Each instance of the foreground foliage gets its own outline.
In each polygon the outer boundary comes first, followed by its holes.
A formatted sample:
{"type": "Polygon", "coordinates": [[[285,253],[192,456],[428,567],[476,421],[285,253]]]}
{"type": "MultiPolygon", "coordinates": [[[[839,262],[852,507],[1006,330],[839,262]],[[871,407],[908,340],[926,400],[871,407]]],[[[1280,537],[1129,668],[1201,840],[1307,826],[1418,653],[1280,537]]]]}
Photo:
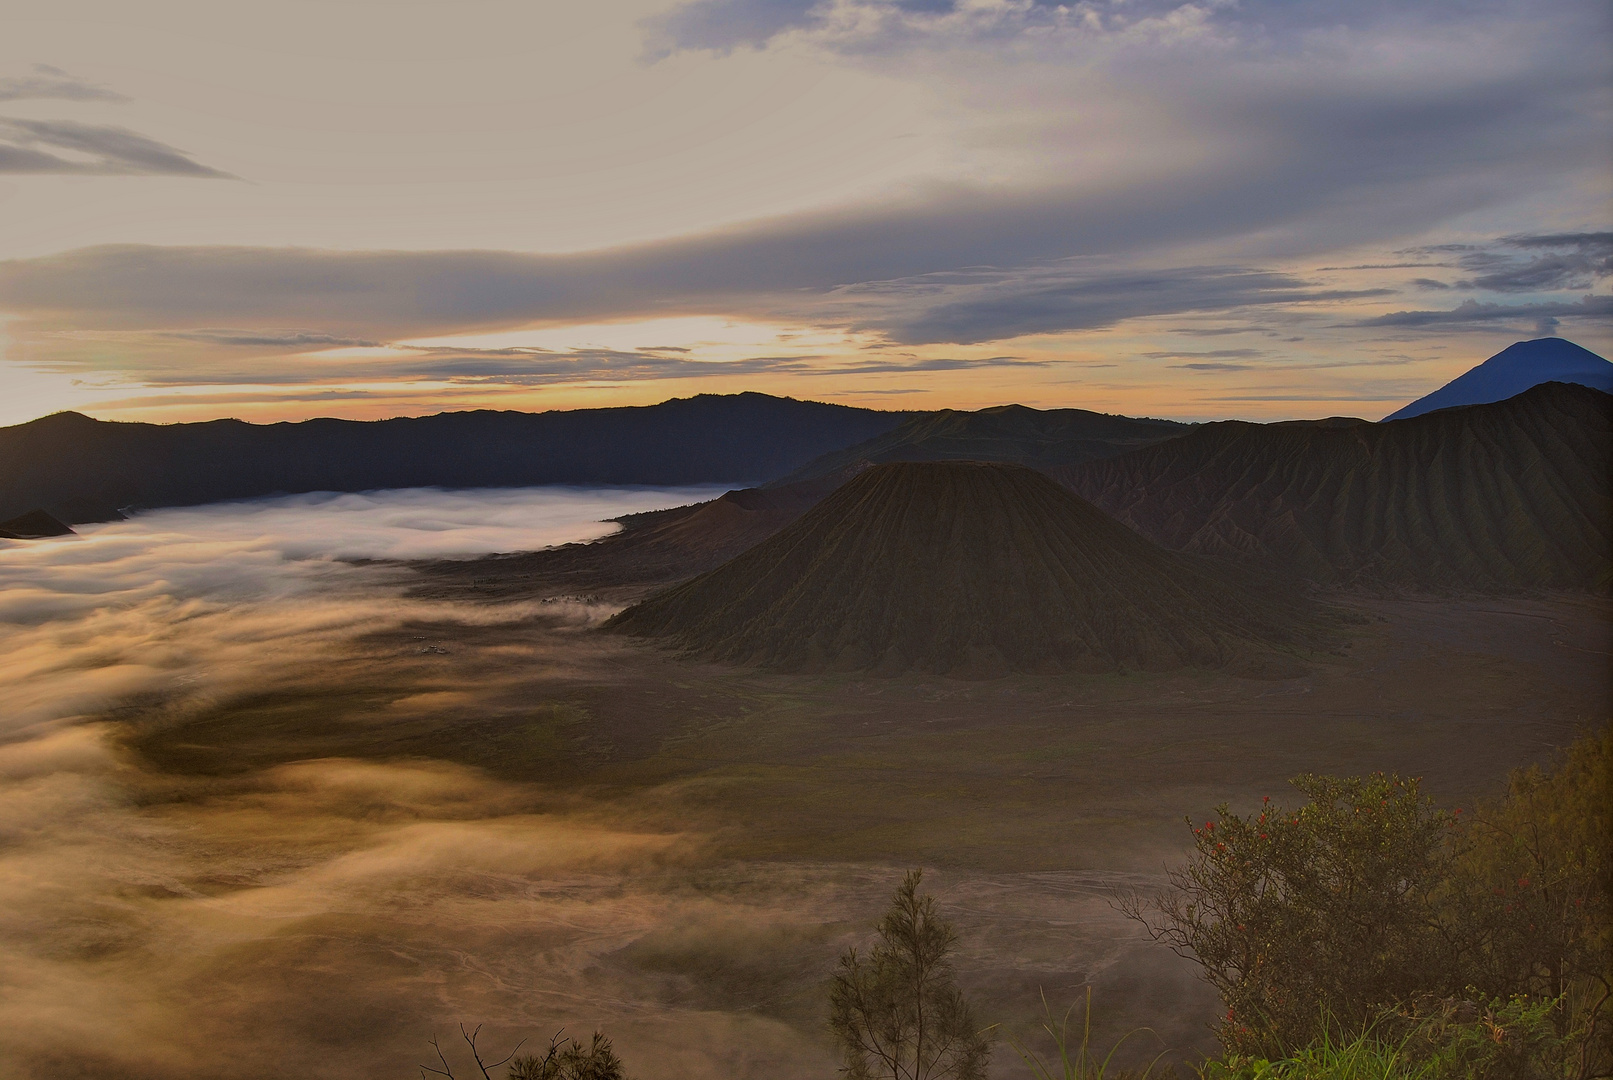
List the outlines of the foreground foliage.
{"type": "Polygon", "coordinates": [[[1101,1054],[1092,1044],[1091,1026],[1092,991],[1088,986],[1082,1017],[1079,1042],[1072,1035],[1070,1021],[1074,1005],[1055,1026],[1044,996],[1043,1002],[1046,1019],[1041,1028],[1052,1040],[1057,1056],[1050,1064],[1016,1038],[1009,1036],[1010,1045],[1030,1069],[1036,1080],[1175,1080],[1176,1072],[1170,1065],[1158,1068],[1164,1052],[1142,1070],[1115,1068],[1114,1057],[1131,1037],[1149,1029],[1139,1029],[1122,1037],[1101,1054]]]}
{"type": "MultiPolygon", "coordinates": [[[[1298,1054],[1321,1054],[1337,1068],[1341,1049],[1370,1057],[1397,1043],[1376,1026],[1395,1015],[1401,1039],[1465,1008],[1481,1010],[1496,1031],[1545,1031],[1532,1053],[1550,1065],[1512,1062],[1496,1076],[1605,1077],[1613,1074],[1613,910],[1610,899],[1613,853],[1613,728],[1581,738],[1550,773],[1536,768],[1515,773],[1504,796],[1469,814],[1437,812],[1414,780],[1379,774],[1364,778],[1301,776],[1292,783],[1310,802],[1292,811],[1267,800],[1257,812],[1240,817],[1223,804],[1213,819],[1193,828],[1195,853],[1158,898],[1131,898],[1123,906],[1157,938],[1196,962],[1228,1007],[1216,1033],[1234,1060],[1300,1069],[1298,1054]]],[[[1416,1068],[1433,1068],[1436,1058],[1423,1053],[1416,1068]]],[[[1459,1075],[1484,1075],[1471,1061],[1459,1075]]]]}
{"type": "Polygon", "coordinates": [[[1470,1003],[1448,1007],[1435,1015],[1408,1023],[1407,1016],[1386,1016],[1368,1030],[1349,1039],[1337,1040],[1328,1034],[1278,1060],[1233,1054],[1224,1060],[1207,1062],[1200,1070],[1201,1080],[1551,1080],[1562,1076],[1562,1042],[1554,1033],[1551,1015],[1555,1002],[1517,998],[1480,1009],[1470,1003]]]}

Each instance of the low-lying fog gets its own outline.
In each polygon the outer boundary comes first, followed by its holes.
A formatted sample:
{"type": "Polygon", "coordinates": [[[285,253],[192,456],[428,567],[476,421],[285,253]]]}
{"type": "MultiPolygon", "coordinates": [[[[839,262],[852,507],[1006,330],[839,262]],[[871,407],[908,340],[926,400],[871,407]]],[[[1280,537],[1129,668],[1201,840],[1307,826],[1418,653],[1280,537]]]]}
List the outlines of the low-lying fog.
{"type": "MultiPolygon", "coordinates": [[[[753,933],[747,899],[692,893],[667,877],[699,839],[625,822],[608,807],[544,805],[540,794],[456,764],[325,759],[293,762],[229,780],[162,777],[118,744],[118,726],[131,711],[174,714],[293,685],[352,650],[357,639],[411,624],[520,623],[535,606],[469,607],[406,599],[398,569],[337,559],[448,556],[535,547],[607,534],[603,518],[713,497],[719,490],[537,489],[475,492],[409,491],[300,497],[145,513],[125,522],[81,527],[80,536],[0,545],[0,1012],[0,1071],[9,1076],[391,1076],[430,1055],[425,1039],[458,1019],[489,1022],[492,1036],[547,1034],[562,1021],[576,1030],[620,1011],[620,979],[582,974],[600,954],[642,940],[648,927],[665,926],[649,947],[678,952],[680,937],[753,933]]],[[[646,997],[646,1023],[629,1052],[661,1044],[647,1077],[771,1055],[794,1038],[781,1025],[720,1014],[697,1025],[699,1045],[680,1053],[685,1031],[646,997]]],[[[597,615],[578,608],[563,616],[584,623],[597,615]]]]}
{"type": "MultiPolygon", "coordinates": [[[[1606,710],[1607,605],[1587,600],[1377,603],[1349,650],[1318,660],[1304,678],[1259,682],[1213,672],[995,681],[802,679],[688,664],[640,644],[584,633],[608,612],[581,601],[449,602],[410,595],[416,572],[392,560],[524,549],[605,534],[604,518],[711,497],[713,490],[530,490],[309,496],[148,513],[56,540],[0,544],[0,1075],[10,1078],[413,1077],[432,1037],[484,1022],[483,1044],[501,1054],[518,1039],[606,1029],[638,1080],[833,1077],[824,986],[842,949],[870,939],[870,928],[907,866],[929,865],[928,881],[963,934],[958,970],[987,1018],[1028,1035],[1043,993],[1058,1012],[1096,984],[1104,1038],[1147,1024],[1174,1048],[1202,1047],[1216,1005],[1186,965],[1140,937],[1108,904],[1115,886],[1147,885],[1184,850],[1183,814],[1272,792],[1298,771],[1421,773],[1441,798],[1464,797],[1571,739],[1577,724],[1606,710]]],[[[999,1047],[993,1076],[1025,1076],[1010,1049],[999,1047]]]]}

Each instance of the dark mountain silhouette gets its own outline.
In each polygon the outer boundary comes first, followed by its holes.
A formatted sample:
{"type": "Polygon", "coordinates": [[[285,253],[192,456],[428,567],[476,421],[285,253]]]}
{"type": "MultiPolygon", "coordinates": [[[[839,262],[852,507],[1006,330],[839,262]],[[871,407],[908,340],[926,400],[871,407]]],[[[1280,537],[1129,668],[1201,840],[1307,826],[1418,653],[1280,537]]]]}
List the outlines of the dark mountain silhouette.
{"type": "Polygon", "coordinates": [[[1490,591],[1546,587],[1607,588],[1613,542],[1613,396],[1583,386],[1549,382],[1503,402],[1443,410],[1392,423],[1339,420],[1261,425],[1237,422],[1210,423],[1174,440],[1114,459],[1054,470],[1056,478],[1139,532],[1175,551],[1223,556],[1323,583],[1385,585],[1431,589],[1490,591]]]}
{"type": "Polygon", "coordinates": [[[974,676],[1020,671],[1165,669],[1189,665],[1219,665],[1267,654],[1271,643],[1288,640],[1303,620],[1296,602],[1273,599],[1230,582],[1209,564],[1164,551],[1032,469],[997,462],[889,463],[864,470],[786,529],[731,561],[617,614],[606,627],[625,634],[661,637],[710,658],[790,670],[924,671],[974,676]]]}
{"type": "Polygon", "coordinates": [[[262,426],[232,420],[170,425],[103,422],[69,412],[0,430],[0,518],[40,507],[68,523],[115,519],[120,508],[170,506],[318,490],[349,491],[418,486],[471,487],[552,484],[676,484],[756,481],[782,475],[825,453],[887,431],[911,414],[882,412],[747,393],[671,400],[655,406],[538,413],[476,411],[369,422],[323,419],[262,426]]]}
{"type": "Polygon", "coordinates": [[[0,522],[0,538],[11,539],[39,539],[73,534],[74,530],[67,525],[45,511],[36,509],[27,513],[0,522]]]}
{"type": "Polygon", "coordinates": [[[1542,383],[1553,381],[1587,386],[1607,392],[1613,392],[1613,364],[1596,354],[1564,339],[1554,337],[1517,342],[1433,392],[1386,416],[1385,421],[1406,419],[1444,408],[1498,402],[1512,397],[1542,383]]]}
{"type": "Polygon", "coordinates": [[[1112,415],[1077,409],[1038,410],[1019,405],[1007,405],[970,412],[947,410],[910,416],[893,429],[861,443],[829,453],[774,483],[780,485],[835,476],[847,477],[866,465],[898,461],[967,460],[1012,462],[1040,469],[1110,457],[1190,431],[1192,425],[1173,421],[1112,415]]]}

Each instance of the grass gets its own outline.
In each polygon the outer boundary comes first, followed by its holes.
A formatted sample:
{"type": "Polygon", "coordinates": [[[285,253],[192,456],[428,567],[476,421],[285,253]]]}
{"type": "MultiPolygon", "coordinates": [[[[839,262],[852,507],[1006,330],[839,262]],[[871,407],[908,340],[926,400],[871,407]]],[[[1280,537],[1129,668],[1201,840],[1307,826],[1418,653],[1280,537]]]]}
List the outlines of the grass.
{"type": "Polygon", "coordinates": [[[1044,995],[1042,1001],[1046,1018],[1042,1026],[1055,1043],[1057,1058],[1049,1064],[1013,1036],[1009,1036],[1008,1043],[1031,1070],[1036,1080],[1147,1080],[1151,1077],[1175,1076],[1175,1070],[1167,1066],[1165,1073],[1154,1073],[1155,1068],[1168,1051],[1161,1052],[1144,1070],[1112,1070],[1114,1056],[1132,1036],[1144,1032],[1153,1033],[1151,1028],[1137,1028],[1121,1037],[1099,1058],[1091,1043],[1091,1015],[1092,989],[1088,986],[1078,1043],[1072,1043],[1070,1020],[1076,1006],[1070,1008],[1056,1026],[1044,995]]]}

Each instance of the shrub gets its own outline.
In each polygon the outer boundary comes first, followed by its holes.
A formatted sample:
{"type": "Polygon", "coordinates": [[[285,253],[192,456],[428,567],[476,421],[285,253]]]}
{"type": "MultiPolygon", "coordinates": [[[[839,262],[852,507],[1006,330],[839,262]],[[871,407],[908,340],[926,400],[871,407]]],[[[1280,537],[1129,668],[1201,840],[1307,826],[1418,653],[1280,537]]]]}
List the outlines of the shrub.
{"type": "Polygon", "coordinates": [[[1131,901],[1122,907],[1147,925],[1152,935],[1197,962],[1228,1008],[1217,1033],[1229,1051],[1277,1057],[1288,1047],[1307,1045],[1324,1034],[1321,1017],[1331,1017],[1337,1032],[1362,1031],[1373,1017],[1398,1002],[1447,989],[1448,950],[1433,917],[1432,897],[1442,880],[1441,858],[1448,839],[1448,820],[1419,793],[1417,781],[1377,774],[1366,778],[1299,777],[1292,782],[1311,802],[1294,811],[1269,802],[1245,818],[1220,805],[1213,820],[1193,829],[1196,852],[1186,867],[1171,873],[1169,889],[1150,904],[1131,901]]]}
{"type": "Polygon", "coordinates": [[[1497,997],[1524,996],[1556,1002],[1550,1016],[1557,1036],[1573,1046],[1575,1065],[1568,1075],[1605,1076],[1613,1069],[1613,828],[1613,726],[1578,740],[1550,772],[1535,767],[1513,773],[1504,797],[1478,805],[1453,858],[1442,909],[1452,937],[1461,942],[1466,980],[1497,997]]]}
{"type": "MultiPolygon", "coordinates": [[[[1131,897],[1121,907],[1147,925],[1152,935],[1197,962],[1228,1008],[1217,1032],[1227,1050],[1244,1062],[1289,1060],[1296,1048],[1384,1046],[1357,1040],[1385,1015],[1426,1018],[1468,1002],[1486,1018],[1492,1050],[1500,1032],[1532,1031],[1527,1069],[1580,1080],[1613,1074],[1613,726],[1580,738],[1551,771],[1535,768],[1514,772],[1503,795],[1466,816],[1436,812],[1414,781],[1378,774],[1365,778],[1300,777],[1293,782],[1311,801],[1296,811],[1267,802],[1257,813],[1238,817],[1223,804],[1213,820],[1193,829],[1195,851],[1186,866],[1170,874],[1170,888],[1150,902],[1131,897]]],[[[1497,1076],[1531,1076],[1520,1057],[1497,1067],[1497,1076]]]]}

